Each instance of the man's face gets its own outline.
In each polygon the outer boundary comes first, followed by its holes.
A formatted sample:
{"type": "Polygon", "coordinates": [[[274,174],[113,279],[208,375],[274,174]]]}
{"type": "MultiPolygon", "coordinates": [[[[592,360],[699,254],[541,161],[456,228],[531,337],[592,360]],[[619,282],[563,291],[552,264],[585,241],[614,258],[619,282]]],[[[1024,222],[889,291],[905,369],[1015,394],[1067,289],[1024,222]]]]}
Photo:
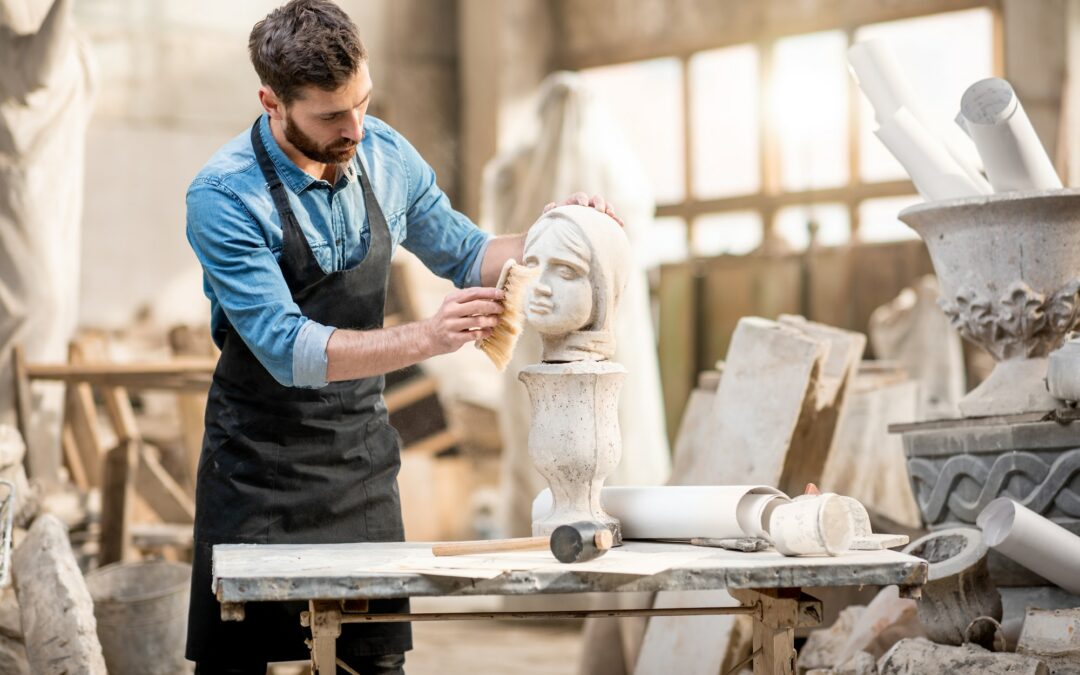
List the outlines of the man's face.
{"type": "Polygon", "coordinates": [[[300,96],[284,108],[282,126],[286,138],[294,147],[311,160],[326,164],[338,164],[346,162],[354,156],[357,145],[363,137],[363,122],[370,100],[373,84],[365,61],[350,81],[335,91],[326,91],[314,86],[303,87],[300,96]]]}

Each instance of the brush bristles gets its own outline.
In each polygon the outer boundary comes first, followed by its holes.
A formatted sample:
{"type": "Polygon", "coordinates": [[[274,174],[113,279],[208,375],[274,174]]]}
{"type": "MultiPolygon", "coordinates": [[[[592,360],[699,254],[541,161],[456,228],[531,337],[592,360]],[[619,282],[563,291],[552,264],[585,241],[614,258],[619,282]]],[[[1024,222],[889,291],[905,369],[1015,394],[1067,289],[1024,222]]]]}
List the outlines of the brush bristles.
{"type": "Polygon", "coordinates": [[[521,265],[513,264],[508,266],[505,283],[501,287],[505,291],[504,310],[491,336],[479,341],[477,345],[491,360],[499,371],[503,371],[509,362],[525,322],[524,305],[526,290],[534,273],[534,269],[521,265]]]}

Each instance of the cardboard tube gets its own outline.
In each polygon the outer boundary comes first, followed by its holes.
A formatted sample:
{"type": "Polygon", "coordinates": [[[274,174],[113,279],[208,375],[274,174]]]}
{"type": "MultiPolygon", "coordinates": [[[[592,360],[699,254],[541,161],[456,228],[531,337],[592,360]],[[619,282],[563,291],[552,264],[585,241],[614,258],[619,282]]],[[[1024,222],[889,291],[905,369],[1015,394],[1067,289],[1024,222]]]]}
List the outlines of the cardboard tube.
{"type": "Polygon", "coordinates": [[[900,108],[874,132],[907,171],[919,192],[928,201],[967,197],[990,192],[990,185],[983,179],[973,180],[906,108],[900,108]]]}
{"type": "Polygon", "coordinates": [[[996,192],[1027,190],[1057,189],[1062,187],[1062,183],[1011,85],[1001,78],[987,78],[972,85],[965,92],[961,100],[961,114],[964,126],[973,140],[985,167],[988,179],[996,192]]]}
{"type": "Polygon", "coordinates": [[[1069,531],[1008,498],[997,498],[989,503],[977,517],[977,524],[982,531],[985,543],[1013,560],[1071,593],[1080,595],[1080,538],[1069,531]]]}
{"type": "MultiPolygon", "coordinates": [[[[874,108],[876,121],[883,126],[891,120],[900,109],[907,109],[923,127],[936,145],[940,144],[962,172],[977,184],[985,181],[981,174],[982,161],[972,141],[951,123],[938,123],[928,114],[906,76],[887,41],[881,40],[869,40],[853,44],[848,51],[848,60],[857,83],[874,108]]],[[[987,185],[986,193],[991,192],[987,185]]]]}

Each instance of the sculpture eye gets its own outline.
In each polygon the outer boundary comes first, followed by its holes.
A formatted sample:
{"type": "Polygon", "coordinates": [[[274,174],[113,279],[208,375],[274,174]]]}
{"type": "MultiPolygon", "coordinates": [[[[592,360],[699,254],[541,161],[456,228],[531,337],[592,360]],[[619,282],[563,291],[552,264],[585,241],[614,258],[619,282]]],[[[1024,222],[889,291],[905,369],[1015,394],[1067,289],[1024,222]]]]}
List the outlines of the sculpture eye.
{"type": "Polygon", "coordinates": [[[580,276],[577,270],[568,265],[563,264],[557,266],[557,272],[561,278],[568,280],[572,280],[576,279],[580,276]]]}
{"type": "Polygon", "coordinates": [[[534,268],[538,266],[538,260],[536,256],[528,256],[524,262],[525,266],[530,268],[534,268]]]}

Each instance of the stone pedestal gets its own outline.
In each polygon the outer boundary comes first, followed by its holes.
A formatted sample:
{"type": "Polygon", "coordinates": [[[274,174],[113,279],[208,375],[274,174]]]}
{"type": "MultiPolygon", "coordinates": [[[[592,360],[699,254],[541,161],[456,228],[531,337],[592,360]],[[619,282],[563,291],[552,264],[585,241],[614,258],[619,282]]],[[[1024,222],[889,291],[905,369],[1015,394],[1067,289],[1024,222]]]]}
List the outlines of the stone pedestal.
{"type": "Polygon", "coordinates": [[[602,522],[610,528],[616,545],[622,540],[619,522],[600,507],[600,493],[605,479],[618,464],[621,453],[621,440],[617,412],[619,393],[627,371],[619,364],[608,361],[582,361],[569,363],[540,363],[523,368],[519,376],[528,390],[532,406],[532,419],[529,435],[529,454],[535,466],[547,481],[554,498],[554,507],[548,515],[533,522],[533,536],[547,536],[560,525],[586,520],[602,522]]]}
{"type": "MultiPolygon", "coordinates": [[[[1009,497],[1074,533],[1080,534],[1080,421],[1069,424],[1041,420],[1042,414],[1029,414],[980,419],[959,419],[893,426],[889,430],[901,433],[907,457],[908,471],[919,508],[928,527],[933,530],[962,526],[974,527],[977,515],[996,497],[1009,497]]],[[[991,550],[989,560],[991,575],[999,586],[1046,585],[1039,577],[991,550]]]]}

